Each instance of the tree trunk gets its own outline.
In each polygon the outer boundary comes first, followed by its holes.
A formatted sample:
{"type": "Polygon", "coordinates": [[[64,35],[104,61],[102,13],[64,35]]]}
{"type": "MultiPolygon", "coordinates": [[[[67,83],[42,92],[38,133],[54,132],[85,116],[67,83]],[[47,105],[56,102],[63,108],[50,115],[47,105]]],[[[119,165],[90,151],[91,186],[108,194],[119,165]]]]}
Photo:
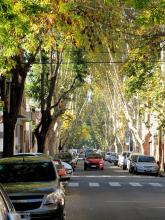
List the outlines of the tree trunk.
{"type": "Polygon", "coordinates": [[[10,122],[10,120],[6,118],[8,117],[4,115],[3,117],[4,123],[4,131],[3,135],[4,133],[3,143],[4,141],[3,146],[4,146],[3,153],[3,157],[5,157],[12,156],[14,153],[14,147],[13,149],[14,143],[14,134],[15,126],[16,122],[14,121],[10,122]]]}
{"type": "Polygon", "coordinates": [[[164,171],[164,150],[163,135],[162,128],[159,128],[159,137],[158,141],[159,147],[159,160],[160,170],[163,171],[164,171]]]}
{"type": "Polygon", "coordinates": [[[46,146],[45,148],[45,144],[46,136],[50,126],[51,126],[52,119],[50,115],[51,114],[49,114],[45,112],[43,112],[42,115],[41,121],[40,123],[35,130],[35,134],[37,141],[38,148],[38,152],[42,153],[45,152],[46,146]]]}
{"type": "Polygon", "coordinates": [[[4,89],[2,99],[4,102],[3,116],[4,132],[3,155],[4,157],[11,156],[13,155],[14,151],[14,133],[15,127],[20,109],[22,101],[24,86],[26,75],[27,74],[23,74],[24,72],[23,68],[21,72],[19,64],[12,71],[12,78],[8,82],[5,78],[4,85],[4,89]]]}

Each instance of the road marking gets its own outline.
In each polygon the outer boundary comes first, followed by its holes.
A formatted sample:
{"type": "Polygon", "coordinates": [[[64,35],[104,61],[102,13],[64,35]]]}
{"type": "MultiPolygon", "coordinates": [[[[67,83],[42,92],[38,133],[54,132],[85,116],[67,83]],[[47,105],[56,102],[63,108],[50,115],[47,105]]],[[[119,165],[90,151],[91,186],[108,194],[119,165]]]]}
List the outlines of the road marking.
{"type": "Polygon", "coordinates": [[[111,186],[116,186],[114,187],[118,186],[116,187],[121,186],[120,183],[116,182],[115,182],[109,182],[110,187],[111,186]]]}
{"type": "Polygon", "coordinates": [[[79,183],[75,182],[71,182],[67,184],[69,185],[67,186],[72,187],[79,187],[79,183]]]}
{"type": "Polygon", "coordinates": [[[149,183],[149,185],[156,187],[162,187],[164,186],[159,183],[149,183]]]}
{"type": "MultiPolygon", "coordinates": [[[[90,178],[119,178],[123,179],[122,178],[139,179],[139,178],[142,179],[155,179],[155,177],[153,176],[146,176],[142,175],[144,176],[138,175],[139,176],[134,175],[136,176],[131,175],[127,176],[129,175],[74,175],[70,178],[85,178],[83,179],[90,178]]],[[[159,178],[158,176],[157,178],[159,178]]]]}
{"type": "Polygon", "coordinates": [[[91,183],[90,181],[89,186],[92,187],[99,187],[101,185],[98,183],[92,183],[94,182],[91,183]]]}
{"type": "MultiPolygon", "coordinates": [[[[143,183],[143,184],[136,182],[129,182],[127,183],[123,182],[124,186],[126,184],[128,184],[134,187],[141,187],[148,184],[153,187],[162,187],[164,186],[160,183],[143,183]]],[[[108,182],[109,186],[112,187],[121,187],[122,183],[118,182],[108,182]]],[[[69,182],[68,185],[68,187],[78,187],[80,186],[79,184],[81,183],[77,182],[69,182]]],[[[88,182],[90,188],[91,187],[100,187],[100,183],[94,182],[88,182]]]]}
{"type": "Polygon", "coordinates": [[[132,186],[137,186],[135,187],[139,186],[143,186],[139,183],[133,182],[128,183],[132,186]]]}

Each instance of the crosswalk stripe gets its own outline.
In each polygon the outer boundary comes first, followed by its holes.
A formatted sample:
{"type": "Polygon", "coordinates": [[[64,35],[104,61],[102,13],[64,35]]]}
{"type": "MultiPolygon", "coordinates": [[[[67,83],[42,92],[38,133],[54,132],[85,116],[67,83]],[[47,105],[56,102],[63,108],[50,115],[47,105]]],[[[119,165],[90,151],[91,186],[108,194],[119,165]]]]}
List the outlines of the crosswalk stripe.
{"type": "Polygon", "coordinates": [[[133,182],[128,183],[132,186],[143,186],[139,183],[135,182],[133,182]]]}
{"type": "Polygon", "coordinates": [[[68,185],[70,187],[79,187],[79,183],[75,182],[69,182],[68,185]]]}
{"type": "MultiPolygon", "coordinates": [[[[134,187],[138,187],[143,186],[149,184],[150,186],[155,187],[162,187],[164,186],[160,183],[153,183],[155,182],[151,183],[147,183],[147,184],[145,183],[142,185],[141,183],[135,182],[128,182],[130,183],[126,183],[134,187]]],[[[108,182],[109,186],[114,187],[121,187],[121,183],[117,182],[108,182]]],[[[68,187],[79,187],[79,182],[68,182],[68,187]]],[[[94,182],[90,182],[88,183],[89,187],[100,187],[100,183],[94,182]]]]}
{"type": "Polygon", "coordinates": [[[164,186],[159,183],[149,183],[149,185],[156,187],[161,187],[164,186]]]}
{"type": "Polygon", "coordinates": [[[100,186],[99,183],[90,182],[89,185],[91,187],[99,187],[100,186]]]}
{"type": "Polygon", "coordinates": [[[116,182],[109,182],[109,185],[112,186],[121,186],[120,183],[116,182]]]}

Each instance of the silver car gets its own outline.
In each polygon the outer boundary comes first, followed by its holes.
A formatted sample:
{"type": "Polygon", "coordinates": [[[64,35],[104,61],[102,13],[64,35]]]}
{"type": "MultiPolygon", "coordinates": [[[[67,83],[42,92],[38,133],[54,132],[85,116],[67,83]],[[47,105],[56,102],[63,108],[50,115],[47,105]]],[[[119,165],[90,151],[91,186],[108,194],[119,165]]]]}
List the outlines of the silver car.
{"type": "Polygon", "coordinates": [[[157,175],[159,174],[159,167],[157,163],[156,162],[155,158],[153,156],[141,155],[136,155],[132,160],[130,164],[129,172],[132,173],[136,173],[134,174],[141,173],[145,173],[157,175]]]}
{"type": "Polygon", "coordinates": [[[130,171],[130,167],[132,162],[133,162],[137,159],[138,155],[142,155],[140,153],[136,152],[131,152],[131,153],[128,158],[127,161],[127,167],[128,171],[130,171]]]}

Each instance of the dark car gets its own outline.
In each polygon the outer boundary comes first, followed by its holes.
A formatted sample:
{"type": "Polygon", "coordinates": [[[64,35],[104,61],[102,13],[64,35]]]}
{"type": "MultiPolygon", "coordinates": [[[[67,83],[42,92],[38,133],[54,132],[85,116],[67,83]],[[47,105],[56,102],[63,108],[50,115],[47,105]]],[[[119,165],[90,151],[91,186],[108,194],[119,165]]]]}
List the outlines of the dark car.
{"type": "Polygon", "coordinates": [[[17,213],[16,212],[13,205],[10,200],[6,192],[1,184],[0,185],[0,219],[3,220],[21,220],[21,216],[17,213]]]}
{"type": "Polygon", "coordinates": [[[47,156],[41,155],[42,156],[19,156],[1,159],[0,160],[0,181],[4,186],[16,210],[22,214],[20,215],[30,215],[30,219],[52,219],[65,220],[65,214],[64,210],[65,204],[65,200],[64,189],[60,183],[58,174],[54,164],[51,158],[47,156]]]}
{"type": "Polygon", "coordinates": [[[104,161],[101,155],[96,153],[92,154],[89,154],[88,157],[87,155],[84,161],[84,170],[87,170],[87,168],[97,168],[101,170],[104,170],[104,161]]]}

